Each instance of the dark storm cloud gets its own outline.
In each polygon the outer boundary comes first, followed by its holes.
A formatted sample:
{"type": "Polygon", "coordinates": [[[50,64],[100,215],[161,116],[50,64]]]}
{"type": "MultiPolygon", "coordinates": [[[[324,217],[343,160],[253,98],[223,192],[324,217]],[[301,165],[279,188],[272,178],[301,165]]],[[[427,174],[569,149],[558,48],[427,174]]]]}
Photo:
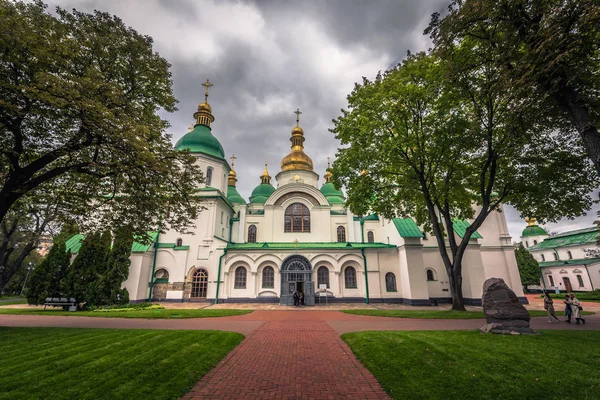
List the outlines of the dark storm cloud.
{"type": "MultiPolygon", "coordinates": [[[[323,176],[328,156],[334,157],[338,143],[330,132],[331,122],[346,105],[346,96],[363,76],[371,77],[401,60],[409,49],[414,52],[427,49],[430,43],[427,37],[422,35],[432,13],[446,9],[447,0],[404,1],[392,0],[360,1],[356,0],[268,1],[116,0],[53,0],[51,4],[90,12],[96,9],[117,15],[139,32],[153,37],[155,49],[172,64],[174,92],[179,102],[177,113],[163,115],[171,124],[169,131],[175,141],[185,134],[193,120],[192,114],[203,99],[204,89],[200,84],[208,78],[214,83],[209,98],[215,118],[213,132],[223,145],[227,157],[236,154],[235,168],[238,175],[238,190],[246,200],[259,181],[265,158],[269,158],[269,170],[273,178],[279,172],[281,159],[289,152],[291,130],[295,124],[294,110],[299,107],[303,113],[300,120],[306,136],[305,149],[314,162],[316,172],[323,176]]],[[[506,211],[513,237],[518,238],[523,223],[515,212],[506,211]]]]}

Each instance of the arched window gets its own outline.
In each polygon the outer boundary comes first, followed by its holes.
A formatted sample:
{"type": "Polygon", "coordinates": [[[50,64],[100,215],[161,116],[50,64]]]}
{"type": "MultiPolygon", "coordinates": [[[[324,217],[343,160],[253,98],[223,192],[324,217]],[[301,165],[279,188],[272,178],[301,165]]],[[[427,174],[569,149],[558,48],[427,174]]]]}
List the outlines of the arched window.
{"type": "Polygon", "coordinates": [[[154,277],[154,282],[157,283],[168,283],[169,279],[169,274],[167,270],[163,268],[159,268],[161,269],[156,270],[154,277]]]}
{"type": "Polygon", "coordinates": [[[223,224],[224,217],[224,213],[222,210],[221,212],[220,223],[223,224]]]}
{"type": "Polygon", "coordinates": [[[555,285],[553,278],[550,274],[548,277],[549,281],[551,287],[554,287],[555,285]]]}
{"type": "Polygon", "coordinates": [[[339,226],[337,229],[337,241],[340,242],[346,242],[346,232],[344,227],[343,226],[339,226]]]}
{"type": "Polygon", "coordinates": [[[534,245],[537,245],[537,241],[535,239],[533,242],[534,245]]]}
{"type": "Polygon", "coordinates": [[[180,238],[179,237],[176,241],[176,247],[180,247],[184,244],[182,244],[182,239],[180,238]]]}
{"type": "Polygon", "coordinates": [[[272,267],[268,266],[263,269],[262,278],[262,287],[265,288],[274,288],[274,270],[272,267]]]}
{"type": "Polygon", "coordinates": [[[347,267],[344,272],[345,284],[345,288],[357,288],[356,274],[356,270],[352,267],[347,267]]]}
{"type": "Polygon", "coordinates": [[[559,258],[558,259],[558,254],[555,252],[554,254],[553,252],[554,260],[558,260],[559,258]]]}
{"type": "Polygon", "coordinates": [[[241,266],[235,270],[235,277],[234,288],[237,289],[245,289],[246,287],[246,281],[247,273],[246,268],[245,268],[241,266]]]}
{"type": "Polygon", "coordinates": [[[208,274],[206,270],[202,269],[199,269],[194,272],[192,279],[191,298],[207,298],[207,292],[208,274]]]}
{"type": "Polygon", "coordinates": [[[317,282],[319,289],[321,284],[326,284],[326,288],[330,288],[329,277],[329,271],[327,267],[323,266],[322,266],[318,268],[317,273],[317,282]]]}
{"type": "Polygon", "coordinates": [[[541,256],[541,261],[545,261],[545,257],[544,254],[539,255],[541,256]]]}
{"type": "Polygon", "coordinates": [[[206,173],[205,185],[208,186],[210,186],[212,182],[213,167],[208,167],[206,173]]]}
{"type": "Polygon", "coordinates": [[[429,269],[427,269],[426,272],[427,281],[435,281],[435,276],[433,270],[429,269]]]}
{"type": "Polygon", "coordinates": [[[572,253],[569,251],[567,251],[568,258],[569,260],[573,259],[572,253]]]}
{"type": "Polygon", "coordinates": [[[294,203],[287,207],[285,212],[284,231],[287,232],[310,232],[310,213],[308,208],[304,205],[300,203],[294,203]]]}
{"type": "Polygon", "coordinates": [[[374,243],[374,235],[373,231],[368,231],[367,236],[367,237],[369,243],[374,243]]]}
{"type": "Polygon", "coordinates": [[[397,290],[396,283],[396,279],[394,274],[390,272],[388,272],[385,277],[386,283],[386,288],[387,292],[396,292],[397,290]]]}
{"type": "Polygon", "coordinates": [[[248,228],[248,241],[249,243],[253,243],[256,242],[257,238],[257,229],[256,225],[250,225],[248,228]]]}
{"type": "Polygon", "coordinates": [[[581,275],[576,275],[578,282],[580,288],[584,287],[584,283],[581,275]]]}

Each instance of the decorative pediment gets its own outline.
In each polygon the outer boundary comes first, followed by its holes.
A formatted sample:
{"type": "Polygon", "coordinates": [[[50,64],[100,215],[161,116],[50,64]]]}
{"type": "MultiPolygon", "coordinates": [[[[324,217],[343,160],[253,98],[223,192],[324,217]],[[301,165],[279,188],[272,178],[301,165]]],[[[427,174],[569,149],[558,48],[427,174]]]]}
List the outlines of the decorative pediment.
{"type": "Polygon", "coordinates": [[[562,269],[558,272],[562,274],[566,274],[569,272],[567,270],[563,269],[562,269]]]}
{"type": "Polygon", "coordinates": [[[578,268],[577,268],[572,271],[575,273],[582,273],[582,270],[578,268]]]}
{"type": "Polygon", "coordinates": [[[547,269],[544,273],[548,275],[551,275],[552,273],[552,272],[548,270],[547,269]]]}

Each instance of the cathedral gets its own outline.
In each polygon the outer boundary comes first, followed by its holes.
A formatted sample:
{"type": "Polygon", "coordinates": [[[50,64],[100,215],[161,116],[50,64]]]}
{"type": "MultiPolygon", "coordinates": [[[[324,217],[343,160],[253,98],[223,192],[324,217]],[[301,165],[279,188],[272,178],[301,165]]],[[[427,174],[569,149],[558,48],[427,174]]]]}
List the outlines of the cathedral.
{"type": "MultiPolygon", "coordinates": [[[[290,131],[291,150],[281,161],[280,168],[273,179],[266,164],[248,201],[236,189],[235,157],[228,158],[212,126],[215,119],[208,101],[208,88],[212,85],[207,79],[205,99],[194,114],[195,124],[174,146],[179,150],[189,150],[204,173],[205,180],[200,189],[204,210],[195,222],[194,234],[180,234],[175,231],[154,233],[154,245],[145,246],[137,244],[132,248],[130,274],[124,284],[132,301],[151,301],[271,302],[292,306],[294,291],[302,293],[306,305],[335,302],[403,303],[413,305],[426,305],[451,302],[449,283],[434,237],[427,234],[410,218],[383,219],[377,215],[356,216],[345,207],[344,193],[333,186],[330,170],[324,171],[322,182],[304,148],[305,134],[299,123],[300,110],[296,111],[296,123],[290,131]]],[[[523,299],[522,286],[504,213],[492,213],[472,239],[464,258],[463,289],[466,304],[480,305],[483,282],[489,277],[501,277],[523,299]]],[[[469,221],[456,221],[455,234],[461,238],[469,221]]]]}

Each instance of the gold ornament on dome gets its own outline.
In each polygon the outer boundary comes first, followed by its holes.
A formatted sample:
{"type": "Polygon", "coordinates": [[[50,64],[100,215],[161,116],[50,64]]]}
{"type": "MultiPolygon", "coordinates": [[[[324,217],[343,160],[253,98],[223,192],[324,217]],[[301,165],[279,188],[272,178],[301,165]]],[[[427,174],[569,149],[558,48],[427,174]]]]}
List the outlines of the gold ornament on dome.
{"type": "Polygon", "coordinates": [[[525,220],[528,224],[528,226],[533,226],[537,225],[536,223],[537,219],[536,218],[532,218],[528,217],[526,218],[525,219],[525,220]]]}
{"type": "Polygon", "coordinates": [[[271,177],[268,172],[268,159],[265,159],[265,164],[263,173],[260,178],[261,178],[261,184],[270,184],[271,178],[271,177]]]}
{"type": "Polygon", "coordinates": [[[333,175],[330,170],[331,167],[330,162],[330,157],[327,157],[327,167],[326,172],[324,175],[324,182],[327,183],[331,182],[331,179],[333,175]]]}
{"type": "Polygon", "coordinates": [[[233,153],[231,157],[230,156],[231,162],[231,170],[229,171],[228,178],[228,185],[231,186],[236,186],[237,179],[237,175],[235,171],[234,170],[234,162],[237,158],[233,153]]]}
{"type": "Polygon", "coordinates": [[[303,144],[305,139],[304,136],[304,132],[300,126],[299,128],[299,116],[303,113],[298,109],[294,113],[297,115],[296,119],[297,125],[292,129],[290,141],[292,142],[291,151],[288,155],[283,158],[281,164],[281,171],[300,170],[313,171],[313,163],[309,156],[304,153],[304,148],[303,144]]]}
{"type": "Polygon", "coordinates": [[[212,114],[212,108],[207,101],[210,87],[214,86],[208,79],[201,85],[205,87],[205,101],[198,105],[196,114],[194,112],[194,117],[196,120],[196,124],[205,125],[210,127],[210,124],[215,120],[212,114]]]}

